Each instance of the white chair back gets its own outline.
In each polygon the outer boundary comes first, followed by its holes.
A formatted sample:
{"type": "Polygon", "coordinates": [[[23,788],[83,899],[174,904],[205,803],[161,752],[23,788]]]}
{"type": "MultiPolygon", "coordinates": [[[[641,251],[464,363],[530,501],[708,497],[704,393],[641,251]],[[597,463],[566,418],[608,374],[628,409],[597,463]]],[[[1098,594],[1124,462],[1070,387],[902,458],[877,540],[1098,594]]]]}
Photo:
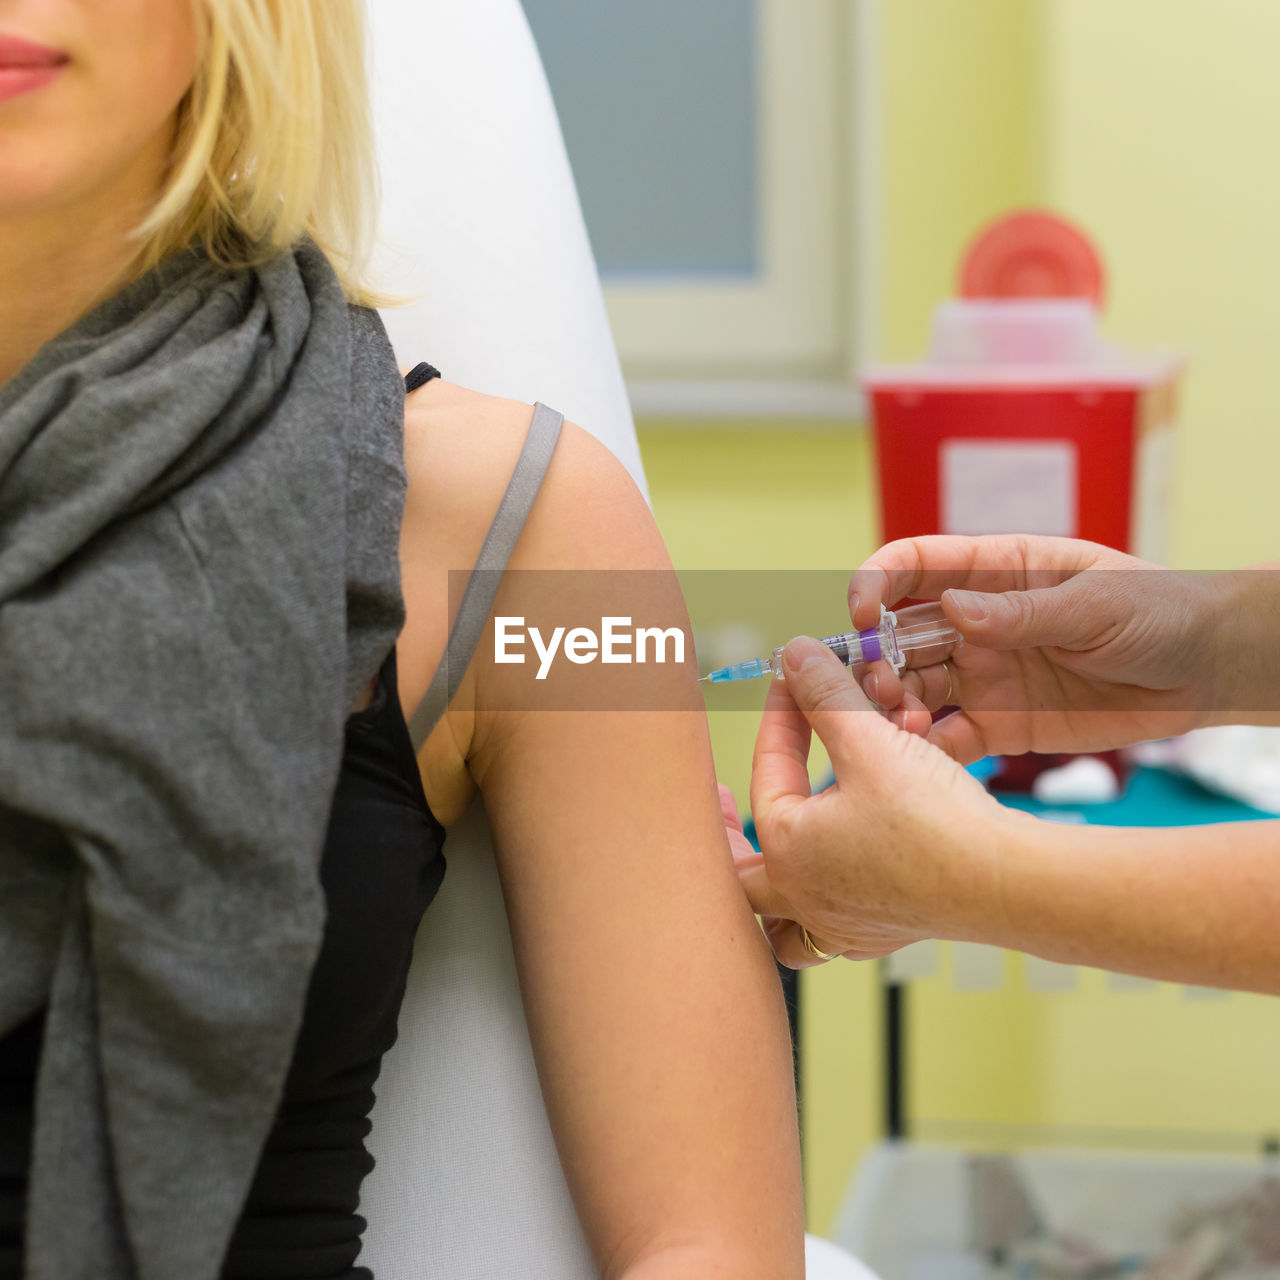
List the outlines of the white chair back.
{"type": "MultiPolygon", "coordinates": [[[[550,92],[518,0],[376,0],[370,6],[376,125],[383,187],[381,281],[390,291],[420,295],[411,305],[383,313],[401,365],[429,360],[454,382],[525,401],[543,400],[599,436],[645,488],[634,428],[597,276],[550,92]]],[[[378,1162],[363,1191],[362,1210],[369,1222],[363,1258],[381,1280],[552,1276],[572,1280],[596,1275],[557,1160],[533,1064],[487,823],[477,803],[445,841],[448,872],[419,937],[396,1046],[383,1065],[369,1146],[378,1162]]]]}
{"type": "MultiPolygon", "coordinates": [[[[532,37],[518,0],[372,0],[371,11],[376,123],[383,188],[381,283],[391,291],[420,295],[413,304],[384,314],[401,365],[429,360],[449,379],[487,392],[550,404],[609,445],[645,492],[637,440],[597,275],[555,111],[532,37]]],[[[361,1208],[369,1223],[362,1260],[380,1280],[540,1280],[593,1280],[596,1274],[558,1162],[533,1062],[487,821],[478,801],[447,835],[448,873],[418,939],[396,1045],[383,1065],[369,1144],[377,1163],[364,1188],[361,1208]]],[[[810,1241],[810,1280],[869,1280],[860,1266],[825,1242],[810,1241]]]]}

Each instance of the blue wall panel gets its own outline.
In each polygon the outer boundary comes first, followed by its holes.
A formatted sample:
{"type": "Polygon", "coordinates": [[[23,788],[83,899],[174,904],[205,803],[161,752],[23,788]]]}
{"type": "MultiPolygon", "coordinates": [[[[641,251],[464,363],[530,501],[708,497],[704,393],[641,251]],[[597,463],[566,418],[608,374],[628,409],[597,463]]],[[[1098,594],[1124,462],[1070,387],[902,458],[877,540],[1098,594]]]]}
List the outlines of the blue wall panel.
{"type": "Polygon", "coordinates": [[[752,275],[758,261],[757,21],[753,0],[526,0],[524,6],[549,76],[598,264],[605,275],[752,275]]]}

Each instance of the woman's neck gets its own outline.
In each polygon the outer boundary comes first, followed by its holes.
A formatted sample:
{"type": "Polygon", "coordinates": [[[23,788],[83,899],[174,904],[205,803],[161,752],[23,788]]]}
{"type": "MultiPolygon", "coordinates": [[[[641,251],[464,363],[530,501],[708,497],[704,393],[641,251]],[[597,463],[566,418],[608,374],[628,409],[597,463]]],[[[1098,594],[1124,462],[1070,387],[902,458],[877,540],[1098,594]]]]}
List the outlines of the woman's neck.
{"type": "Polygon", "coordinates": [[[139,273],[140,251],[128,234],[149,212],[157,186],[157,156],[145,154],[111,186],[57,209],[13,211],[0,208],[0,388],[19,372],[44,344],[122,288],[139,273]]]}
{"type": "Polygon", "coordinates": [[[0,223],[0,387],[5,384],[28,363],[40,347],[121,288],[135,273],[137,249],[119,236],[108,235],[100,224],[82,237],[50,234],[50,229],[35,227],[26,235],[0,223]]]}

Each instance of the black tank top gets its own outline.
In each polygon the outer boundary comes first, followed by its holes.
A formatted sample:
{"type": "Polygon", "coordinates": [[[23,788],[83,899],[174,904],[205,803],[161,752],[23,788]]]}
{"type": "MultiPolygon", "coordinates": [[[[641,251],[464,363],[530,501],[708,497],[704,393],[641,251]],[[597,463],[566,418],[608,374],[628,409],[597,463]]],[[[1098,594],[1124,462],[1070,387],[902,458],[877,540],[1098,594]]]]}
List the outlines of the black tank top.
{"type": "MultiPolygon", "coordinates": [[[[302,1023],[277,1117],[267,1141],[223,1268],[223,1280],[372,1280],[372,1272],[356,1265],[365,1223],[358,1213],[360,1185],[374,1163],[364,1145],[382,1057],[393,1044],[418,926],[444,875],[443,829],[429,809],[400,703],[394,650],[379,671],[371,704],[348,718],[342,764],[333,800],[320,873],[327,903],[324,939],[309,985],[302,1023]]],[[[0,1038],[0,1280],[21,1279],[23,1223],[43,1014],[0,1038]]],[[[420,365],[407,383],[409,391],[426,379],[420,365]]]]}

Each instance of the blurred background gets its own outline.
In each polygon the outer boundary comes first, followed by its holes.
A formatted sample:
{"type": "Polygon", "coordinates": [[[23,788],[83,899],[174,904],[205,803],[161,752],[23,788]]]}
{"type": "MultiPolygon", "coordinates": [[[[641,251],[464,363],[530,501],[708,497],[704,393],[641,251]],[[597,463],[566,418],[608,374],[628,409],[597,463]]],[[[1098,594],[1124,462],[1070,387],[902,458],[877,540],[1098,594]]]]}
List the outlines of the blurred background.
{"type": "MultiPolygon", "coordinates": [[[[1268,0],[662,0],[627,6],[588,0],[524,0],[561,117],[630,392],[655,512],[678,570],[829,571],[813,579],[831,583],[875,548],[879,523],[875,463],[858,376],[869,364],[923,356],[934,306],[955,294],[958,262],[971,237],[991,218],[1021,206],[1053,208],[1088,232],[1107,266],[1104,335],[1132,351],[1175,350],[1188,358],[1177,419],[1167,558],[1177,567],[1220,570],[1279,555],[1280,389],[1273,372],[1280,324],[1279,4],[1268,0]]],[[[1197,993],[1155,984],[1119,988],[1091,971],[1034,983],[1021,957],[1007,957],[991,990],[958,991],[951,947],[942,947],[933,975],[911,979],[899,1073],[908,1137],[992,1151],[1037,1146],[1144,1149],[1194,1156],[1255,1152],[1280,1125],[1280,1006],[1262,997],[1197,993]]],[[[885,1133],[885,990],[876,965],[829,964],[802,977],[803,1117],[811,1228],[831,1232],[864,1156],[885,1133]]],[[[745,805],[751,745],[764,688],[749,686],[711,707],[717,768],[745,805]]],[[[843,596],[835,592],[823,619],[720,608],[715,627],[778,644],[797,630],[842,629],[843,596]]]]}

